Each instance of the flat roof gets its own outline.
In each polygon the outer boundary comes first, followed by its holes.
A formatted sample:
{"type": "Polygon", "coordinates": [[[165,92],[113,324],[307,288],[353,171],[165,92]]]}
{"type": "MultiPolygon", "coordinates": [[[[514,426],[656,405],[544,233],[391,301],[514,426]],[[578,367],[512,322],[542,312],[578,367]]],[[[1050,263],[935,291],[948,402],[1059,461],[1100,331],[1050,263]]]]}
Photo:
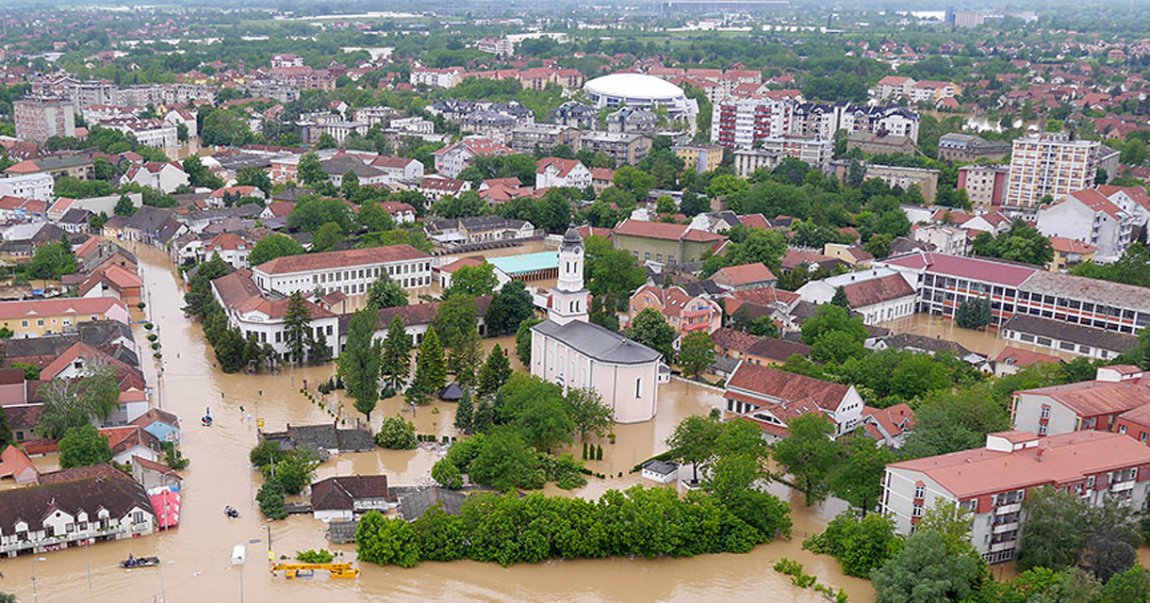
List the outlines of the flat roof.
{"type": "Polygon", "coordinates": [[[559,265],[558,251],[548,251],[535,253],[491,258],[486,261],[510,276],[551,269],[557,269],[559,265]]]}

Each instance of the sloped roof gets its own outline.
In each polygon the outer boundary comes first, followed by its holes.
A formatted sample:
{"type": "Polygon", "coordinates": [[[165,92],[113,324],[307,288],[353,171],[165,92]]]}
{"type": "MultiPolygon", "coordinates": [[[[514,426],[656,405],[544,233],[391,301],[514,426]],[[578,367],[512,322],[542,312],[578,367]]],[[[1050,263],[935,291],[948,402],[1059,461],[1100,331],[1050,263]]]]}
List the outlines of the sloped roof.
{"type": "Polygon", "coordinates": [[[560,341],[586,356],[605,363],[633,365],[659,361],[662,356],[659,352],[594,323],[573,321],[561,326],[549,319],[532,327],[536,331],[560,341]]]}
{"type": "Polygon", "coordinates": [[[850,390],[848,386],[784,371],[770,367],[754,365],[744,361],[728,381],[726,386],[728,390],[735,388],[791,403],[810,401],[826,411],[835,411],[850,390]]]}
{"type": "Polygon", "coordinates": [[[428,258],[429,255],[409,245],[396,245],[288,256],[272,259],[252,269],[267,274],[272,275],[324,270],[428,258]]]}

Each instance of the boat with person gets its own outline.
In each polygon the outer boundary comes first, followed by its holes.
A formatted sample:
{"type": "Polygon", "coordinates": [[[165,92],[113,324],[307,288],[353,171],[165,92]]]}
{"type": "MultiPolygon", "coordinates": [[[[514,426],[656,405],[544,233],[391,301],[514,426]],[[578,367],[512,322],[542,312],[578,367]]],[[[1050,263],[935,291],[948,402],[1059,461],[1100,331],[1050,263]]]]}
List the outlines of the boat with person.
{"type": "Polygon", "coordinates": [[[156,566],[160,564],[159,558],[154,556],[142,557],[136,557],[130,554],[127,560],[120,561],[120,566],[125,569],[131,569],[135,568],[156,566]]]}

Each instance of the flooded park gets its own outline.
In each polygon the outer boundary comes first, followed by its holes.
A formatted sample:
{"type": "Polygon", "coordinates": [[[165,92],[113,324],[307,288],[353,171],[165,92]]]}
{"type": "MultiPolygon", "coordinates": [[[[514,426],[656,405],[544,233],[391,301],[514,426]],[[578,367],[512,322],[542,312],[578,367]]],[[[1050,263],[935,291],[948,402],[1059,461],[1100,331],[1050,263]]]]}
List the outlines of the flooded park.
{"type": "MultiPolygon", "coordinates": [[[[143,246],[136,248],[148,296],[148,314],[159,329],[164,361],[144,365],[160,406],[182,417],[182,450],[188,458],[180,527],[151,536],[0,561],[0,589],[26,601],[49,603],[81,601],[126,603],[224,601],[298,601],[321,596],[326,603],[357,601],[499,601],[522,600],[608,601],[824,601],[820,594],[793,586],[789,578],[771,569],[782,556],[798,560],[823,583],[846,590],[852,602],[869,603],[875,597],[868,581],[843,576],[836,560],[801,550],[801,540],[820,530],[841,508],[832,503],[807,509],[800,495],[775,484],[775,493],[792,503],[794,538],[761,546],[748,554],[711,555],[687,559],[623,559],[556,561],[507,568],[468,561],[424,563],[410,570],[364,564],[358,580],[289,580],[271,575],[265,564],[269,535],[275,555],[292,555],[301,550],[327,548],[354,559],[354,545],[331,546],[326,540],[324,524],[308,515],[294,515],[283,521],[264,522],[253,499],[263,478],[248,465],[248,452],[257,442],[256,419],[263,419],[266,430],[282,430],[286,424],[312,424],[332,421],[330,412],[352,424],[361,416],[335,394],[310,401],[298,391],[305,386],[312,391],[334,373],[334,365],[283,370],[276,375],[227,375],[218,369],[198,324],[184,317],[181,283],[163,251],[143,246]],[[161,566],[124,570],[117,563],[128,555],[161,557],[161,566]],[[237,543],[247,546],[247,565],[232,567],[230,554],[237,543]],[[209,407],[216,420],[211,428],[200,427],[196,419],[209,407]],[[229,520],[222,511],[227,504],[239,509],[242,517],[229,520]]],[[[587,463],[591,470],[617,477],[591,480],[585,488],[565,494],[593,498],[609,488],[626,488],[641,481],[629,471],[634,465],[666,449],[665,440],[684,416],[707,413],[722,402],[719,390],[675,380],[661,389],[657,418],[644,424],[615,426],[616,444],[603,441],[604,460],[587,463]]],[[[380,450],[334,456],[320,467],[318,476],[384,474],[393,486],[430,484],[429,470],[444,452],[431,446],[408,451],[380,450]]],[[[414,422],[418,433],[453,435],[453,404],[438,402],[413,412],[398,397],[382,401],[372,417],[375,430],[383,417],[400,413],[414,422]]],[[[513,340],[486,340],[488,347],[497,342],[513,349],[513,340]]]]}

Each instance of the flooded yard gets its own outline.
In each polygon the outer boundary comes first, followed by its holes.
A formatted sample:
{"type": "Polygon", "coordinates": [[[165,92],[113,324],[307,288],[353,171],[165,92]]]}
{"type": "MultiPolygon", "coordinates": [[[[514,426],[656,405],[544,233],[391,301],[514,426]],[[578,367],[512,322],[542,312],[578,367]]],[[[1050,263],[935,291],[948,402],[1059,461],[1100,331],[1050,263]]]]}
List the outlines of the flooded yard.
{"type": "Polygon", "coordinates": [[[1013,347],[1026,349],[1071,360],[1077,356],[1016,341],[1008,341],[1000,337],[998,329],[990,327],[982,331],[959,327],[955,321],[948,318],[920,313],[905,318],[879,323],[878,326],[888,328],[894,333],[909,333],[956,342],[971,351],[993,359],[1008,345],[1013,347]]]}
{"type": "MultiPolygon", "coordinates": [[[[298,393],[306,385],[310,390],[333,374],[333,366],[287,369],[276,375],[225,375],[216,368],[199,326],[182,316],[182,294],[165,254],[142,246],[137,251],[150,298],[149,315],[159,327],[164,363],[156,392],[162,407],[181,416],[183,451],[192,463],[186,471],[181,527],[153,536],[43,554],[0,561],[0,590],[16,594],[21,601],[33,601],[33,574],[38,600],[45,603],[81,601],[123,603],[229,601],[298,601],[321,597],[325,603],[360,601],[711,601],[824,602],[819,594],[792,586],[789,578],[773,571],[772,565],[783,556],[798,560],[822,582],[845,589],[854,603],[874,600],[869,582],[843,576],[836,561],[801,550],[801,540],[820,530],[840,509],[831,504],[806,509],[801,496],[775,484],[776,493],[793,503],[794,539],[761,546],[746,555],[711,555],[690,559],[557,561],[508,568],[472,562],[424,563],[411,570],[365,565],[358,580],[287,580],[270,575],[264,564],[269,528],[276,554],[292,555],[299,550],[329,547],[354,558],[354,545],[334,547],[326,543],[324,524],[305,515],[266,524],[252,499],[261,477],[248,466],[247,453],[257,442],[256,418],[263,418],[267,430],[282,430],[286,424],[307,424],[333,420],[328,411],[298,393]],[[163,561],[160,567],[122,570],[116,564],[129,555],[158,555],[163,561]],[[232,546],[247,545],[247,566],[230,567],[232,546]],[[209,406],[216,421],[214,427],[202,428],[197,420],[209,406]],[[226,504],[241,510],[242,518],[229,520],[222,512],[226,504]]],[[[573,494],[592,498],[609,488],[625,488],[640,481],[630,467],[666,448],[664,442],[682,417],[706,413],[720,401],[716,391],[676,380],[662,387],[657,418],[644,424],[616,426],[617,444],[603,443],[604,461],[588,463],[592,470],[624,478],[594,479],[573,494]]],[[[441,457],[436,449],[382,451],[336,456],[319,468],[319,476],[384,473],[394,485],[426,484],[431,466],[441,457]]],[[[454,405],[440,402],[412,411],[398,397],[382,401],[371,417],[375,427],[384,416],[399,413],[412,419],[419,432],[451,436],[454,405]]],[[[336,393],[320,400],[351,425],[360,417],[336,393]]],[[[161,373],[159,363],[148,360],[144,369],[152,382],[161,373]]],[[[498,339],[513,354],[513,341],[498,339]]]]}

